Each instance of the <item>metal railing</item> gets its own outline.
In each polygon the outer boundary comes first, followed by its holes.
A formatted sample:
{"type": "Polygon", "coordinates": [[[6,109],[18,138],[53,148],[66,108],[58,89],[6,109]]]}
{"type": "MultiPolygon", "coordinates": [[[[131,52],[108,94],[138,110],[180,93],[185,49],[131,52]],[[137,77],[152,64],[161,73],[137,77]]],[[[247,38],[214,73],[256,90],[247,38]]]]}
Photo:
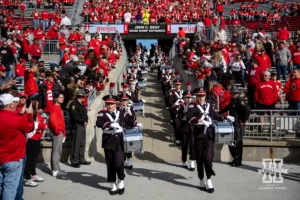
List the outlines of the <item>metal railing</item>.
{"type": "Polygon", "coordinates": [[[279,110],[252,110],[249,120],[245,124],[246,127],[245,138],[262,139],[268,139],[272,142],[275,139],[279,140],[284,139],[295,138],[300,136],[300,110],[279,110]],[[267,115],[264,114],[267,113],[267,115]]]}

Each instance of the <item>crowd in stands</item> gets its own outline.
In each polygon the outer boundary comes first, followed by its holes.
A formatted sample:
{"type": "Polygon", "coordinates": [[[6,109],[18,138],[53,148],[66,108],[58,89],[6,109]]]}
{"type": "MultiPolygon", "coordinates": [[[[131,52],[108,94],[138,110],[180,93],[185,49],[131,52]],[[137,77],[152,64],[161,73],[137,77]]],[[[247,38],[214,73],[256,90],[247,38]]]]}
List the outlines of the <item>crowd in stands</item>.
{"type": "MultiPolygon", "coordinates": [[[[229,18],[232,20],[246,20],[250,21],[255,20],[265,20],[270,23],[275,23],[280,21],[281,20],[281,16],[293,16],[300,15],[300,3],[293,2],[292,4],[288,4],[287,2],[283,5],[276,1],[272,1],[272,8],[269,12],[264,9],[259,9],[259,4],[256,2],[249,2],[247,3],[243,2],[240,4],[240,8],[238,11],[233,8],[230,12],[230,14],[229,18]]],[[[223,10],[221,7],[219,12],[223,10]]]]}
{"type": "Polygon", "coordinates": [[[236,84],[240,84],[243,91],[247,90],[247,99],[251,109],[275,109],[275,104],[284,104],[284,101],[288,102],[288,107],[291,109],[300,110],[300,39],[297,33],[293,39],[286,27],[279,31],[277,37],[278,40],[273,40],[260,29],[252,35],[247,35],[241,40],[235,40],[234,36],[230,41],[225,37],[219,37],[222,33],[217,34],[214,40],[207,40],[204,34],[200,38],[197,33],[188,39],[182,28],[178,33],[178,37],[174,40],[177,47],[178,55],[183,57],[182,61],[185,67],[190,73],[195,75],[199,82],[205,90],[211,94],[213,90],[218,94],[220,101],[220,108],[224,107],[225,104],[230,102],[230,96],[228,91],[236,84]]]}

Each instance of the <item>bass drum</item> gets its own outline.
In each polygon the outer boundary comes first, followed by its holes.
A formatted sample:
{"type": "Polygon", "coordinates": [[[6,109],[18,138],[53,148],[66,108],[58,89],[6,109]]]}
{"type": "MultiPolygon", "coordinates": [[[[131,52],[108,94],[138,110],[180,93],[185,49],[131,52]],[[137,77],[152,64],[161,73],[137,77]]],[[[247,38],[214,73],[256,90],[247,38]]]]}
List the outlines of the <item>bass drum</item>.
{"type": "Polygon", "coordinates": [[[214,129],[215,137],[215,143],[218,144],[227,144],[227,145],[231,144],[234,140],[234,128],[233,124],[227,121],[221,122],[217,122],[215,121],[213,125],[214,129]]]}

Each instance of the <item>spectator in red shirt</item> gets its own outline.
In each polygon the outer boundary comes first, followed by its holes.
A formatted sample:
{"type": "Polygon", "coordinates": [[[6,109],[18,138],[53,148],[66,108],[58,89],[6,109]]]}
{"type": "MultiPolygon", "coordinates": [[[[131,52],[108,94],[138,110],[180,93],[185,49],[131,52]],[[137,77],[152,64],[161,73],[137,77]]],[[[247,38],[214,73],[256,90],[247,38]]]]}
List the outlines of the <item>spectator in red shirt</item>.
{"type": "Polygon", "coordinates": [[[25,67],[26,60],[21,58],[18,64],[16,64],[15,69],[15,76],[16,76],[15,80],[18,81],[23,82],[24,78],[24,74],[26,70],[26,65],[25,67]]]}
{"type": "Polygon", "coordinates": [[[265,53],[265,50],[262,46],[260,49],[259,47],[256,54],[254,54],[254,58],[257,60],[258,64],[258,66],[260,66],[263,71],[264,71],[270,68],[271,66],[271,61],[269,56],[265,53]]]}
{"type": "MultiPolygon", "coordinates": [[[[271,73],[267,71],[264,71],[263,74],[263,81],[257,84],[255,92],[255,98],[256,104],[257,102],[256,108],[262,110],[270,110],[275,109],[275,104],[278,100],[278,91],[276,85],[274,81],[270,80],[271,76],[271,73]]],[[[268,113],[270,112],[262,111],[257,114],[259,115],[265,115],[263,114],[268,113]]],[[[260,118],[260,122],[263,123],[264,123],[264,116],[261,116],[260,118]]],[[[259,132],[262,132],[263,124],[260,128],[259,132]]]]}
{"type": "Polygon", "coordinates": [[[34,39],[34,43],[29,46],[29,54],[30,54],[32,59],[34,59],[37,63],[38,61],[41,57],[42,53],[42,49],[37,39],[34,39]]]}
{"type": "Polygon", "coordinates": [[[24,83],[25,93],[27,94],[28,98],[33,98],[38,96],[39,91],[37,83],[35,77],[35,73],[37,72],[38,68],[37,64],[36,63],[32,63],[30,66],[30,69],[26,70],[24,74],[24,83]]]}
{"type": "Polygon", "coordinates": [[[35,187],[39,184],[35,182],[40,182],[44,181],[44,178],[37,176],[36,171],[36,165],[37,159],[39,155],[41,147],[41,143],[40,140],[43,135],[43,131],[47,126],[44,122],[45,118],[43,117],[38,113],[37,114],[38,106],[39,106],[38,101],[36,101],[32,104],[35,106],[34,111],[35,115],[34,116],[34,129],[32,132],[28,133],[28,139],[26,147],[26,156],[27,156],[26,160],[25,175],[25,179],[24,186],[35,187]]]}
{"type": "Polygon", "coordinates": [[[62,59],[65,49],[67,46],[67,39],[65,38],[65,34],[62,32],[60,37],[58,41],[59,43],[60,55],[60,59],[62,59]]]}
{"type": "Polygon", "coordinates": [[[0,195],[2,199],[11,200],[15,199],[17,190],[21,176],[23,164],[23,159],[25,155],[26,147],[26,138],[25,134],[30,132],[34,129],[33,116],[33,110],[31,106],[25,110],[26,114],[22,115],[15,112],[17,104],[13,102],[16,100],[11,94],[1,94],[0,99],[2,106],[0,113],[1,124],[0,125],[0,156],[0,174],[1,172],[0,181],[0,195]]]}
{"type": "Polygon", "coordinates": [[[35,9],[32,13],[33,20],[34,24],[34,28],[35,28],[39,27],[40,23],[39,25],[39,13],[37,9],[35,9]]]}
{"type": "Polygon", "coordinates": [[[300,41],[299,43],[298,41],[297,46],[293,53],[292,54],[293,65],[294,69],[300,68],[300,41]]]}
{"type": "Polygon", "coordinates": [[[49,14],[46,9],[45,7],[41,14],[42,23],[42,27],[45,32],[46,28],[48,28],[49,24],[49,14]]]}
{"type": "Polygon", "coordinates": [[[179,27],[178,37],[179,36],[181,38],[185,38],[186,36],[186,34],[182,27],[179,27]]]}
{"type": "Polygon", "coordinates": [[[27,3],[23,2],[19,5],[20,15],[20,19],[23,20],[24,20],[25,16],[26,4],[27,3]]]}
{"type": "Polygon", "coordinates": [[[289,98],[289,102],[290,108],[294,110],[299,110],[300,112],[300,70],[299,68],[294,70],[294,76],[290,81],[289,91],[288,94],[289,98]]]}
{"type": "Polygon", "coordinates": [[[290,38],[290,32],[288,31],[286,25],[284,28],[279,31],[277,36],[279,40],[281,40],[285,42],[290,38]]]}
{"type": "Polygon", "coordinates": [[[263,70],[258,65],[258,64],[257,60],[253,59],[251,62],[251,67],[249,71],[248,72],[247,80],[248,86],[248,100],[249,106],[252,110],[254,107],[254,96],[255,90],[260,81],[263,70]]]}
{"type": "Polygon", "coordinates": [[[65,176],[63,175],[67,175],[65,171],[60,170],[60,168],[59,164],[62,152],[62,146],[66,138],[65,126],[64,115],[61,106],[63,104],[64,100],[64,95],[61,93],[55,96],[55,102],[56,102],[52,107],[51,113],[50,114],[49,123],[48,125],[53,134],[52,139],[52,145],[51,160],[52,176],[56,177],[56,176],[60,175],[65,176]]]}

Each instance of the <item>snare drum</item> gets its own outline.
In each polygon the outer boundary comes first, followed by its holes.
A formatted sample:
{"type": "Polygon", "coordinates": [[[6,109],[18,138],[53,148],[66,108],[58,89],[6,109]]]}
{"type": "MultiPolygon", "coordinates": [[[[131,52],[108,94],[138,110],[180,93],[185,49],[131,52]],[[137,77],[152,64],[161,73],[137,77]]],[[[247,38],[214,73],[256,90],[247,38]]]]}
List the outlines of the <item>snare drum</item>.
{"type": "Polygon", "coordinates": [[[215,143],[218,144],[229,144],[234,141],[234,128],[233,124],[227,121],[223,121],[225,122],[214,122],[213,127],[214,127],[215,137],[215,143]]]}
{"type": "Polygon", "coordinates": [[[132,128],[134,129],[124,129],[123,132],[123,136],[124,152],[127,153],[133,152],[140,153],[143,151],[143,141],[142,130],[136,127],[132,128]]]}

